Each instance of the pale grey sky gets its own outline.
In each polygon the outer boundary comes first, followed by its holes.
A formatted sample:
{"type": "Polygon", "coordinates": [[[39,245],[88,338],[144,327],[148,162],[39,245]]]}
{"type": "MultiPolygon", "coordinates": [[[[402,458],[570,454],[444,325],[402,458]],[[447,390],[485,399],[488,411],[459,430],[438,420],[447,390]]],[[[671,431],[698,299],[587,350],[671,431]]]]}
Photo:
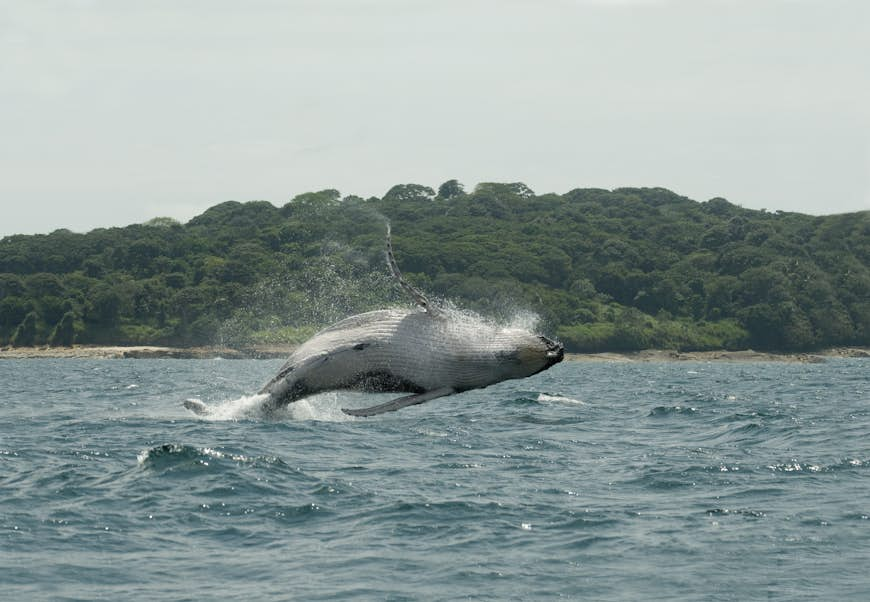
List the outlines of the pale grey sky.
{"type": "Polygon", "coordinates": [[[824,214],[870,209],[870,3],[865,0],[497,0],[150,0],[0,0],[0,235],[126,225],[165,215],[184,221],[221,201],[265,199],[279,206],[297,194],[326,187],[361,196],[382,195],[392,184],[414,182],[436,187],[451,177],[470,188],[480,181],[523,181],[537,192],[564,192],[577,187],[663,186],[700,201],[720,195],[745,207],[824,214]]]}

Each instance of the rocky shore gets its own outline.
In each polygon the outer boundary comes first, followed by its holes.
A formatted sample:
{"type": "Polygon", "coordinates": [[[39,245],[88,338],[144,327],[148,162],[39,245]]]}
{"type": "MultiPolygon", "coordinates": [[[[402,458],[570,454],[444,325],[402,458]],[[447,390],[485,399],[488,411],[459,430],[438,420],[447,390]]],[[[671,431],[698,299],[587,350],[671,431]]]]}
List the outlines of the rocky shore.
{"type": "Polygon", "coordinates": [[[216,346],[183,348],[154,346],[95,346],[77,345],[70,347],[10,347],[0,348],[0,359],[73,358],[102,359],[231,359],[258,359],[287,358],[295,347],[291,346],[262,346],[240,349],[216,346]]]}
{"type": "Polygon", "coordinates": [[[809,353],[778,353],[749,350],[729,351],[725,350],[703,351],[647,350],[635,352],[619,353],[567,354],[565,359],[581,361],[655,362],[690,361],[698,362],[719,361],[744,362],[780,362],[803,363],[822,363],[828,358],[870,358],[870,348],[847,347],[822,350],[809,353]]]}
{"type": "MultiPolygon", "coordinates": [[[[182,359],[268,359],[285,358],[293,352],[294,346],[273,345],[238,349],[218,346],[183,348],[151,346],[84,346],[62,347],[0,347],[0,359],[62,358],[115,359],[146,359],[159,358],[182,359]]],[[[749,350],[685,352],[670,350],[648,350],[636,352],[618,353],[566,354],[567,361],[654,362],[688,361],[777,362],[818,363],[830,357],[870,358],[870,348],[858,348],[850,347],[829,349],[811,353],[774,353],[749,350]]]]}

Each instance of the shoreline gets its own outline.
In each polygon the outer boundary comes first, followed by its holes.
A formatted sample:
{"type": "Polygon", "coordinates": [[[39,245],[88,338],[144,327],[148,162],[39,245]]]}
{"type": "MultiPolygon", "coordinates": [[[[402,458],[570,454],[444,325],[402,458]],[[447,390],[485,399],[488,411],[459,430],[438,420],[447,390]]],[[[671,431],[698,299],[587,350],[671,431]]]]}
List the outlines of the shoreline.
{"type": "MultiPolygon", "coordinates": [[[[296,347],[292,345],[255,346],[239,349],[218,346],[185,348],[154,346],[92,346],[79,345],[71,347],[0,347],[0,359],[214,359],[286,359],[296,347]]],[[[820,363],[829,358],[870,358],[870,347],[840,347],[813,352],[793,353],[761,352],[752,350],[730,351],[725,350],[707,351],[647,350],[631,352],[565,353],[565,361],[614,362],[670,362],[685,361],[704,362],[717,361],[740,362],[759,362],[820,363]]]]}
{"type": "Polygon", "coordinates": [[[296,346],[261,346],[239,349],[218,346],[185,348],[144,345],[140,346],[109,346],[75,345],[71,347],[0,347],[0,360],[7,359],[264,359],[287,358],[296,346]]]}
{"type": "Polygon", "coordinates": [[[831,358],[870,358],[870,348],[856,347],[840,347],[809,352],[774,352],[756,351],[751,349],[734,351],[724,350],[702,351],[684,351],[652,349],[632,352],[608,352],[584,354],[566,353],[566,360],[571,361],[649,362],[678,362],[682,361],[701,362],[773,362],[796,363],[822,363],[831,358]]]}

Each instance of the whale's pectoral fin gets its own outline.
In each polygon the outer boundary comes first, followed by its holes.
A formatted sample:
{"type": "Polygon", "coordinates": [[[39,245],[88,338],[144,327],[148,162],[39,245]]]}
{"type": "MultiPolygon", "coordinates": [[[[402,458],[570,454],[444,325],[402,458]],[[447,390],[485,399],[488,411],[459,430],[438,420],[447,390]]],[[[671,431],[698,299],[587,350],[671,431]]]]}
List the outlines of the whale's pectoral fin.
{"type": "Polygon", "coordinates": [[[418,289],[414,287],[405,280],[398,267],[393,250],[391,236],[391,228],[388,221],[386,236],[386,252],[388,265],[391,272],[405,292],[414,299],[415,303],[432,315],[438,315],[439,311],[433,306],[425,295],[418,289]]]}
{"type": "Polygon", "coordinates": [[[453,394],[457,391],[450,387],[444,387],[416,394],[395,399],[385,403],[366,408],[358,409],[346,409],[342,408],[342,412],[352,416],[366,417],[394,411],[413,405],[417,405],[436,398],[453,394]]]}

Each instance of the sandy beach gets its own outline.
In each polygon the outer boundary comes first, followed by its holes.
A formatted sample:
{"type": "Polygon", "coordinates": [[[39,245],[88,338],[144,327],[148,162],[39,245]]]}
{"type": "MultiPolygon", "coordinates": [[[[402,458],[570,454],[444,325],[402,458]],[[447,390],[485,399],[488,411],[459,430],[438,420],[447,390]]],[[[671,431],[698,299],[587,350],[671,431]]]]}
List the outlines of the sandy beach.
{"type": "MultiPolygon", "coordinates": [[[[257,346],[239,349],[218,346],[183,348],[152,346],[90,346],[79,345],[71,347],[0,347],[0,359],[73,358],[104,359],[149,359],[158,358],[181,359],[266,359],[285,358],[291,354],[295,346],[257,346]]],[[[584,354],[566,353],[566,361],[634,362],[713,361],[752,362],[765,361],[772,362],[817,363],[831,357],[870,358],[870,348],[847,347],[830,349],[809,353],[775,353],[750,350],[732,351],[725,350],[684,352],[672,350],[647,350],[635,352],[617,353],[612,352],[584,354]]]]}

